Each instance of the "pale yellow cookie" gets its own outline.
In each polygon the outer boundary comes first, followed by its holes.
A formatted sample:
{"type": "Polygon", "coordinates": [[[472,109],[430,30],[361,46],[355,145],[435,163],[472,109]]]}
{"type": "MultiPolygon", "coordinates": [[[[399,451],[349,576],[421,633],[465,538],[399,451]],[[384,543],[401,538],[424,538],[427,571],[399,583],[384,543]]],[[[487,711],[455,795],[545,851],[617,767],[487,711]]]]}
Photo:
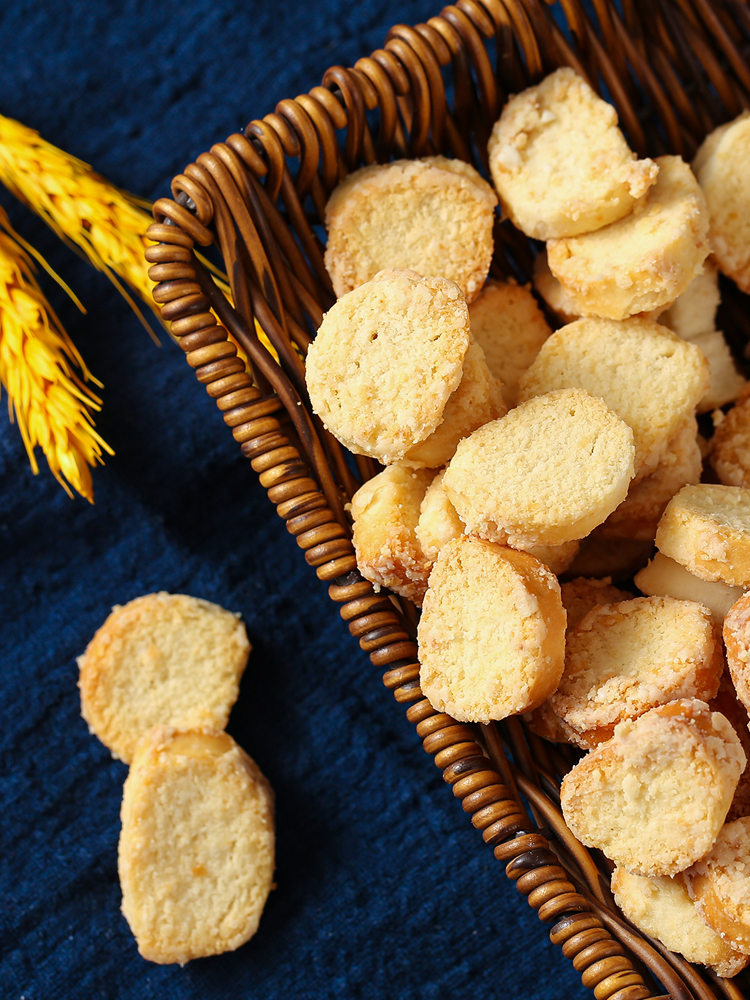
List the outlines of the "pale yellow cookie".
{"type": "Polygon", "coordinates": [[[438,468],[448,462],[453,455],[460,440],[485,423],[503,416],[507,409],[503,396],[501,384],[490,372],[481,346],[472,341],[464,357],[461,381],[447,401],[440,424],[426,440],[412,447],[403,458],[404,463],[417,467],[438,468]]]}
{"type": "Polygon", "coordinates": [[[691,416],[668,444],[657,466],[648,476],[632,484],[625,500],[609,517],[599,529],[602,535],[609,534],[649,540],[653,540],[659,520],[671,498],[685,485],[699,483],[702,471],[702,456],[697,437],[697,421],[691,416]]]}
{"type": "Polygon", "coordinates": [[[561,584],[561,598],[567,614],[567,627],[568,631],[576,627],[579,623],[589,612],[598,606],[626,601],[633,598],[633,594],[612,585],[611,578],[607,577],[600,579],[579,577],[561,584]]]}
{"type": "Polygon", "coordinates": [[[364,484],[352,497],[353,539],[359,571],[377,587],[386,587],[421,606],[432,563],[423,552],[415,533],[423,497],[434,475],[431,470],[408,468],[399,463],[388,467],[364,484]]]}
{"type": "Polygon", "coordinates": [[[122,606],[115,606],[78,660],[82,715],[91,730],[115,756],[129,764],[141,735],[157,724],[193,726],[204,725],[223,730],[238,695],[240,681],[251,649],[244,626],[238,616],[212,603],[190,596],[160,592],[139,597],[122,606]]]}
{"type": "Polygon", "coordinates": [[[542,705],[530,712],[524,714],[524,721],[529,730],[536,735],[550,742],[577,745],[577,733],[552,710],[549,701],[545,701],[542,705]]]}
{"type": "Polygon", "coordinates": [[[445,470],[441,470],[431,482],[425,493],[421,504],[418,522],[415,529],[416,537],[426,558],[433,564],[439,551],[450,541],[464,534],[465,527],[448,497],[443,486],[445,470]]]}
{"type": "Polygon", "coordinates": [[[696,155],[693,168],[705,195],[710,217],[710,237],[713,254],[722,272],[734,280],[742,291],[750,293],[750,112],[744,111],[737,119],[720,127],[708,136],[696,155]]]}
{"type": "Polygon", "coordinates": [[[659,316],[659,322],[671,329],[685,340],[692,340],[696,336],[715,328],[716,315],[720,301],[720,294],[718,280],[718,268],[710,256],[704,263],[703,273],[696,276],[688,287],[674,302],[670,307],[659,316]]]}
{"type": "Polygon", "coordinates": [[[580,317],[580,313],[570,297],[556,277],[550,271],[545,248],[541,248],[534,259],[533,278],[533,286],[542,297],[549,308],[562,324],[567,324],[573,322],[580,317]]]}
{"type": "Polygon", "coordinates": [[[695,601],[705,606],[710,612],[714,621],[721,626],[727,612],[743,593],[742,588],[730,586],[720,581],[711,582],[704,580],[689,572],[686,568],[660,552],[656,552],[653,559],[635,575],[635,584],[646,596],[670,596],[680,600],[695,601]]]}
{"type": "Polygon", "coordinates": [[[571,566],[579,551],[580,545],[578,539],[558,544],[536,544],[514,545],[518,550],[526,552],[543,562],[551,571],[557,575],[564,573],[571,566]]]}
{"type": "Polygon", "coordinates": [[[409,450],[426,439],[438,428],[450,397],[461,381],[464,360],[470,341],[469,315],[462,293],[456,284],[440,277],[424,278],[412,271],[395,269],[380,272],[375,278],[339,299],[325,316],[306,358],[306,379],[312,407],[335,437],[353,452],[372,456],[387,465],[404,457],[409,450]]]}
{"type": "Polygon", "coordinates": [[[509,407],[516,406],[517,387],[520,376],[531,364],[551,331],[534,297],[527,286],[519,286],[513,282],[501,283],[489,279],[477,299],[469,307],[472,336],[483,348],[490,371],[503,384],[503,394],[509,407]]]}
{"type": "Polygon", "coordinates": [[[721,828],[746,759],[732,725],[719,713],[711,713],[706,704],[696,700],[679,700],[653,709],[633,721],[624,721],[616,727],[613,737],[586,755],[562,780],[561,805],[568,827],[583,844],[601,849],[609,859],[636,875],[674,875],[684,870],[709,851],[721,828]]]}
{"type": "Polygon", "coordinates": [[[646,877],[629,873],[624,868],[616,867],[612,874],[611,886],[616,902],[628,920],[642,931],[658,940],[669,950],[681,954],[687,961],[711,967],[722,978],[732,978],[748,964],[748,957],[734,949],[727,943],[701,919],[689,895],[684,876],[679,874],[673,878],[662,876],[646,877]]]}
{"type": "MultiPolygon", "coordinates": [[[[717,694],[709,703],[710,709],[724,715],[732,725],[739,739],[746,757],[750,761],[750,718],[747,710],[738,698],[729,671],[725,669],[717,694]]],[[[740,817],[750,816],[750,768],[746,767],[739,780],[726,820],[730,822],[740,817]]]]}
{"type": "Polygon", "coordinates": [[[620,132],[614,107],[599,98],[587,83],[571,69],[564,66],[536,85],[510,98],[494,127],[488,146],[490,169],[504,212],[524,234],[540,240],[591,232],[627,215],[656,178],[657,168],[652,160],[637,160],[620,132]]]}
{"type": "Polygon", "coordinates": [[[710,851],[693,865],[685,874],[688,890],[701,917],[727,944],[746,955],[750,954],[750,831],[750,815],[726,824],[721,830],[710,851]]]}
{"type": "Polygon", "coordinates": [[[674,497],[665,510],[657,530],[656,543],[659,550],[704,580],[719,581],[734,586],[746,588],[750,585],[750,489],[719,485],[700,484],[685,487],[674,497]]]}
{"type": "Polygon", "coordinates": [[[594,607],[567,635],[565,669],[557,690],[549,700],[552,710],[579,733],[598,729],[596,742],[611,735],[615,725],[627,719],[634,719],[655,707],[681,698],[695,698],[706,702],[717,693],[724,666],[720,637],[707,609],[694,602],[665,597],[642,597],[594,607]]]}
{"type": "Polygon", "coordinates": [[[557,545],[583,538],[624,500],[633,472],[633,436],[629,427],[600,399],[579,389],[564,389],[536,397],[508,412],[506,416],[484,426],[462,441],[448,467],[443,483],[447,493],[468,530],[483,537],[523,548],[536,544],[557,545]]]}
{"type": "Polygon", "coordinates": [[[750,710],[750,592],[740,597],[727,613],[723,626],[723,635],[726,648],[727,665],[737,696],[746,709],[750,710]]]}
{"type": "Polygon", "coordinates": [[[536,359],[521,379],[518,398],[522,401],[560,388],[576,386],[601,399],[633,429],[636,451],[636,477],[641,478],[653,470],[662,458],[670,441],[692,416],[709,383],[709,364],[700,349],[684,341],[666,328],[652,321],[635,317],[621,322],[587,317],[559,329],[545,342],[536,359]]]}
{"type": "Polygon", "coordinates": [[[549,241],[547,245],[548,261],[551,272],[559,280],[580,314],[618,319],[669,306],[701,272],[708,253],[708,214],[702,192],[689,167],[680,157],[666,156],[658,158],[659,172],[656,183],[628,216],[602,229],[583,235],[549,241]]]}
{"type": "Polygon", "coordinates": [[[478,294],[488,273],[493,250],[492,230],[495,214],[496,195],[490,186],[471,165],[461,161],[435,156],[417,160],[401,160],[386,164],[369,165],[349,175],[335,189],[326,206],[325,221],[328,234],[325,263],[338,297],[372,279],[383,268],[408,268],[427,276],[441,276],[456,282],[469,302],[478,294]]]}
{"type": "Polygon", "coordinates": [[[750,391],[744,390],[740,394],[736,403],[718,423],[710,443],[710,461],[718,477],[722,484],[750,488],[750,391]]]}
{"type": "Polygon", "coordinates": [[[697,408],[699,413],[709,412],[736,400],[746,384],[746,380],[738,371],[723,332],[711,329],[692,337],[691,342],[701,349],[709,362],[710,370],[710,382],[709,389],[699,403],[697,408]]]}
{"type": "Polygon", "coordinates": [[[457,720],[485,722],[529,711],[544,702],[556,687],[563,669],[565,620],[557,579],[543,564],[529,555],[471,537],[460,537],[443,546],[433,568],[418,629],[421,689],[436,710],[447,713],[457,720]]]}
{"type": "Polygon", "coordinates": [[[272,882],[274,867],[274,809],[272,789],[254,762],[228,734],[209,729],[184,729],[157,727],[147,733],[138,746],[124,787],[118,860],[123,912],[144,958],[157,963],[185,963],[193,959],[234,950],[255,934],[272,882]]]}

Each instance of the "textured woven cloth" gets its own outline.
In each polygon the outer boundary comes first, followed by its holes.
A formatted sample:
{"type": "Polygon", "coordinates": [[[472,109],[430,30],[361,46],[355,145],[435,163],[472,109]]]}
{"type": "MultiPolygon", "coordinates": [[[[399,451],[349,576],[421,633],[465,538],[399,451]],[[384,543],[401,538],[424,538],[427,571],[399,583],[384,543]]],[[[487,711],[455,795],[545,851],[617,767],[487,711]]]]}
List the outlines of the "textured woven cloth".
{"type": "MultiPolygon", "coordinates": [[[[0,913],[0,995],[7,1000],[231,1000],[283,998],[520,998],[552,1000],[590,996],[460,809],[398,706],[347,630],[268,500],[212,403],[191,374],[179,349],[165,338],[157,349],[117,291],[2,189],[0,199],[19,232],[42,252],[88,308],[83,316],[44,273],[39,280],[94,374],[103,384],[104,405],[96,425],[117,453],[94,473],[95,505],[66,497],[45,466],[33,477],[16,428],[0,417],[0,552],[2,559],[0,913]],[[277,796],[277,881],[254,939],[234,953],[178,966],[156,966],[141,959],[122,914],[116,864],[121,792],[126,771],[89,732],[80,716],[76,659],[113,605],[156,590],[193,594],[242,614],[254,648],[228,729],[268,775],[277,796]]],[[[0,112],[39,130],[48,140],[88,162],[118,185],[151,199],[168,194],[171,177],[213,143],[316,84],[329,64],[349,65],[382,44],[392,23],[422,21],[440,9],[429,3],[276,0],[274,4],[197,0],[172,3],[17,0],[0,8],[0,112]]]]}

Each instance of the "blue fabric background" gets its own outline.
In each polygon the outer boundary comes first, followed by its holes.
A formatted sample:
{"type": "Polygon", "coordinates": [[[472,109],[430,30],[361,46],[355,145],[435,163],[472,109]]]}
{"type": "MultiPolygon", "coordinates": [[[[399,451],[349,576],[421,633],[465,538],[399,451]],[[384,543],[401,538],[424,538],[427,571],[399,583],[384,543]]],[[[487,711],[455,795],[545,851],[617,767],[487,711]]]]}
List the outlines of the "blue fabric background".
{"type": "MultiPolygon", "coordinates": [[[[45,274],[40,281],[94,374],[104,383],[100,430],[117,454],[95,473],[96,506],[67,498],[46,469],[33,477],[16,428],[0,413],[0,553],[2,560],[0,910],[0,996],[17,1000],[147,1000],[259,1000],[269,998],[393,998],[432,1000],[470,995],[551,1000],[591,996],[471,826],[365,654],[361,653],[261,489],[217,411],[171,342],[155,347],[118,293],[2,189],[0,197],[19,232],[39,249],[86,304],[83,317],[45,274]],[[76,658],[114,605],[158,589],[195,594],[243,614],[254,649],[229,729],[269,776],[277,795],[277,881],[255,938],[236,953],[162,968],[141,960],[120,910],[116,860],[121,790],[126,771],[89,733],[79,714],[76,658]]],[[[392,23],[417,23],[440,10],[432,0],[370,2],[276,0],[273,4],[224,0],[18,1],[0,8],[0,112],[27,123],[122,186],[152,200],[168,193],[170,178],[214,142],[318,83],[327,65],[352,62],[382,44],[392,23]]]]}

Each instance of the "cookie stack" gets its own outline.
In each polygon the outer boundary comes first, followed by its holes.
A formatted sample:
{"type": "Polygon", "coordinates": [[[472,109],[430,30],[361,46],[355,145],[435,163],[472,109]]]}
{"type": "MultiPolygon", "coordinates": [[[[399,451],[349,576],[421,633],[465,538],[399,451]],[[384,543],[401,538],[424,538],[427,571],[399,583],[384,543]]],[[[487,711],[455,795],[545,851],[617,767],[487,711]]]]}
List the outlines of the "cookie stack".
{"type": "Polygon", "coordinates": [[[750,659],[743,596],[750,583],[750,401],[716,321],[719,269],[742,285],[750,256],[750,198],[728,175],[747,170],[741,152],[750,120],[746,115],[708,137],[692,168],[676,156],[637,160],[617,126],[616,112],[567,67],[509,101],[492,132],[487,152],[493,187],[469,166],[438,157],[366,167],[347,178],[329,199],[326,262],[338,299],[325,317],[306,359],[310,401],[328,429],[354,453],[371,456],[385,467],[352,497],[353,537],[361,574],[422,607],[418,630],[422,690],[435,709],[461,721],[486,722],[524,713],[534,733],[587,751],[562,784],[562,807],[569,826],[584,843],[600,848],[616,865],[613,888],[630,919],[688,957],[733,976],[750,956],[743,865],[750,871],[750,789],[744,778],[749,703],[739,665],[750,659]],[[488,279],[495,204],[535,245],[534,287],[488,279]],[[715,441],[699,436],[697,415],[714,411],[715,441]],[[707,455],[723,483],[701,483],[707,455]]]}
{"type": "Polygon", "coordinates": [[[122,908],[143,957],[157,963],[178,963],[235,949],[254,934],[272,884],[274,865],[274,814],[272,789],[254,762],[224,730],[251,648],[239,617],[214,604],[190,596],[155,593],[114,608],[79,660],[82,713],[93,733],[130,768],[124,788],[119,849],[119,872],[123,896],[122,908]]]}

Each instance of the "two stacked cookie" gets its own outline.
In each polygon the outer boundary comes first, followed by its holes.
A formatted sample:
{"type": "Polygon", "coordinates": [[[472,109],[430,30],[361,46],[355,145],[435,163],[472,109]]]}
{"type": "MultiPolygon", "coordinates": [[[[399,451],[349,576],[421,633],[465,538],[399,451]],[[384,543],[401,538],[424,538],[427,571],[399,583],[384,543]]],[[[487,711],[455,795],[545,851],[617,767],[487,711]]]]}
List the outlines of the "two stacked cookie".
{"type": "MultiPolygon", "coordinates": [[[[716,224],[693,172],[678,156],[637,161],[617,127],[616,114],[572,71],[564,68],[509,102],[492,133],[488,153],[494,187],[505,216],[530,238],[547,242],[538,252],[534,286],[562,327],[552,333],[529,288],[488,280],[494,192],[474,171],[441,158],[368,167],[346,179],[329,200],[326,263],[339,299],[324,319],[307,361],[312,407],[349,450],[372,457],[386,466],[351,499],[354,541],[362,575],[423,607],[418,630],[422,689],[435,708],[463,721],[488,722],[524,712],[536,733],[589,751],[563,785],[563,805],[570,829],[618,863],[619,879],[671,879],[694,866],[719,870],[710,853],[739,835],[723,823],[750,812],[750,791],[740,779],[746,763],[747,714],[724,671],[721,620],[750,581],[707,570],[696,556],[707,536],[692,528],[689,559],[668,536],[676,505],[700,482],[706,443],[699,437],[696,414],[734,401],[745,386],[714,323],[719,300],[717,265],[707,259],[716,224]],[[636,581],[645,597],[610,585],[642,569],[636,581]],[[644,570],[656,536],[661,552],[644,570]]],[[[697,876],[675,895],[649,880],[643,927],[666,926],[671,899],[680,897],[668,945],[731,976],[747,962],[743,932],[712,923],[713,903],[700,904],[697,876]]],[[[735,555],[710,554],[725,567],[739,560],[737,517],[743,499],[722,514],[736,529],[725,544],[735,555]]]]}
{"type": "Polygon", "coordinates": [[[82,713],[92,732],[130,768],[123,792],[119,862],[123,910],[143,957],[158,963],[180,963],[237,948],[254,934],[272,884],[274,865],[274,811],[272,789],[254,762],[224,730],[251,650],[244,627],[238,616],[202,599],[156,592],[114,609],[79,659],[82,713]]]}

